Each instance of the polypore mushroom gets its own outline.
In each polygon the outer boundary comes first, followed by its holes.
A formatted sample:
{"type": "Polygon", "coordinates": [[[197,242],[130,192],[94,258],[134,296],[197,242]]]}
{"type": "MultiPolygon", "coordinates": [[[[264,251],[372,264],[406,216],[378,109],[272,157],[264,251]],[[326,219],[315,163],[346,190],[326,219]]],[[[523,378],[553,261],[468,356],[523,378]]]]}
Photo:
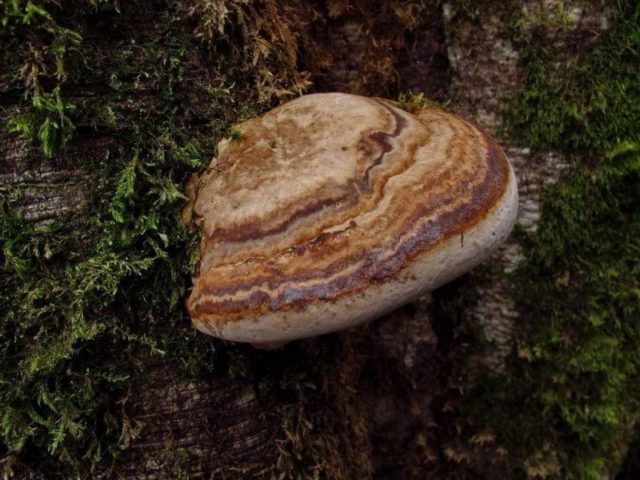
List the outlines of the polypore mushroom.
{"type": "Polygon", "coordinates": [[[376,318],[457,277],[486,259],[507,237],[515,221],[517,209],[517,188],[514,174],[502,150],[488,134],[470,122],[437,108],[425,108],[415,116],[384,100],[336,93],[306,95],[238,126],[240,136],[220,143],[218,156],[200,180],[193,207],[203,232],[200,259],[187,307],[197,330],[228,340],[273,346],[294,340],[344,329],[376,318]]]}

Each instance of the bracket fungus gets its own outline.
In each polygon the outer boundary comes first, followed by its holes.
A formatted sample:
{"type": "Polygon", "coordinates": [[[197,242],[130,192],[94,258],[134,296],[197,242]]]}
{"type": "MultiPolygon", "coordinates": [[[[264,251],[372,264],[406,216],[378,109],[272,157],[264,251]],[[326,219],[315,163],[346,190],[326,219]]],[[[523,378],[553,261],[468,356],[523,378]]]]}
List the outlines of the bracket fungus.
{"type": "Polygon", "coordinates": [[[192,199],[194,212],[203,234],[200,257],[187,307],[196,329],[229,340],[273,347],[294,340],[344,329],[381,316],[460,275],[486,259],[506,239],[514,224],[517,211],[517,188],[514,173],[502,150],[489,135],[466,119],[430,106],[414,115],[385,100],[338,93],[306,95],[237,126],[241,134],[220,143],[219,154],[195,186],[192,199]]]}

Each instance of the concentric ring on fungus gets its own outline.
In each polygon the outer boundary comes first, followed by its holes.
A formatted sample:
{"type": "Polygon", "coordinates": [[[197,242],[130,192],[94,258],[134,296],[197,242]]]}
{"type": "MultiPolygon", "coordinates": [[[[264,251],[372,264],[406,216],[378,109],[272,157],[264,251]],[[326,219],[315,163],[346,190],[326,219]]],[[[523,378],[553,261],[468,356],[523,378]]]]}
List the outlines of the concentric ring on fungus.
{"type": "Polygon", "coordinates": [[[426,108],[413,116],[386,100],[334,93],[303,96],[238,126],[242,138],[222,141],[209,171],[201,177],[193,207],[203,232],[200,260],[187,306],[194,324],[202,332],[230,340],[271,345],[343,329],[378,317],[455,278],[487,258],[510,233],[517,213],[517,188],[514,174],[502,150],[488,134],[468,121],[437,108],[426,108]]]}

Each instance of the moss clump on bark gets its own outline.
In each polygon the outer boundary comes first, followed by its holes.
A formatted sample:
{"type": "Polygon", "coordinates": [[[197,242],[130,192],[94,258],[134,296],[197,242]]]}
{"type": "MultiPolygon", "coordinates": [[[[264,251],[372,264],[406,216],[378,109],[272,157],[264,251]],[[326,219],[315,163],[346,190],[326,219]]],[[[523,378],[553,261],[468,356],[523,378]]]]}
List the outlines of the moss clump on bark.
{"type": "Polygon", "coordinates": [[[2,81],[0,85],[3,106],[7,107],[3,128],[34,143],[29,155],[38,158],[38,150],[80,172],[80,180],[87,186],[81,209],[47,224],[33,224],[21,217],[22,187],[4,191],[0,204],[0,239],[3,266],[0,281],[2,320],[0,327],[0,384],[1,468],[9,472],[14,468],[53,476],[104,476],[121,449],[129,444],[135,429],[130,429],[125,410],[130,380],[148,354],[179,357],[191,373],[213,363],[213,340],[193,332],[182,305],[189,283],[192,257],[198,239],[181,224],[182,186],[188,174],[199,168],[213,156],[215,144],[242,115],[249,116],[269,106],[271,97],[259,96],[255,89],[255,75],[229,50],[214,56],[193,38],[192,27],[173,2],[41,2],[16,0],[2,3],[2,81]],[[74,129],[77,136],[65,146],[74,129]]]}
{"type": "Polygon", "coordinates": [[[522,31],[519,38],[526,83],[524,90],[511,100],[508,118],[514,140],[538,150],[552,149],[561,152],[572,165],[560,183],[544,192],[542,218],[536,233],[522,235],[525,257],[514,277],[513,295],[522,316],[517,335],[517,347],[506,380],[487,380],[480,395],[470,402],[469,408],[491,426],[519,470],[530,477],[580,479],[600,478],[620,468],[634,423],[640,418],[640,268],[637,262],[640,242],[640,79],[636,70],[640,60],[640,8],[636,2],[619,2],[613,7],[610,29],[590,49],[575,50],[562,43],[550,44],[539,29],[522,31]]]}

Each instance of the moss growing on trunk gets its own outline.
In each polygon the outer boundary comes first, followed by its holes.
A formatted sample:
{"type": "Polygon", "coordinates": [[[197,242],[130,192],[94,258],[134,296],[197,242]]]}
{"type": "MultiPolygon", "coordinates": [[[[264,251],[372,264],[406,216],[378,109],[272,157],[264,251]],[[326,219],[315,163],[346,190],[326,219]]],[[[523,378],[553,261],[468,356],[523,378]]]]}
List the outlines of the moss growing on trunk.
{"type": "MultiPolygon", "coordinates": [[[[50,223],[34,224],[23,218],[23,183],[6,191],[0,203],[0,242],[2,246],[0,356],[0,420],[2,468],[9,470],[16,465],[37,472],[48,471],[50,476],[103,475],[133,434],[124,411],[130,381],[147,354],[176,356],[193,372],[214,363],[211,339],[194,333],[182,306],[190,282],[191,258],[198,240],[180,221],[184,180],[213,156],[215,144],[238,118],[269,106],[270,97],[258,100],[252,72],[244,73],[234,51],[219,53],[215,59],[192,38],[192,28],[173,2],[25,2],[20,0],[2,3],[2,54],[7,60],[2,67],[3,128],[33,144],[28,154],[38,160],[38,150],[78,173],[86,195],[71,216],[60,215],[50,223]],[[73,142],[65,145],[74,127],[77,132],[73,142]]],[[[3,172],[10,171],[11,143],[5,143],[3,172]]]]}
{"type": "Polygon", "coordinates": [[[622,462],[634,423],[640,418],[640,286],[640,116],[640,8],[636,2],[620,2],[613,6],[611,25],[596,44],[586,49],[575,49],[562,43],[550,44],[541,30],[523,29],[519,38],[526,81],[524,90],[512,99],[508,117],[513,140],[537,150],[556,149],[569,160],[571,167],[559,184],[544,192],[542,217],[537,232],[522,236],[525,258],[514,276],[513,294],[522,315],[507,381],[485,381],[482,395],[470,402],[470,408],[493,427],[521,471],[530,477],[558,477],[570,479],[595,479],[616,471],[622,462]]]}

